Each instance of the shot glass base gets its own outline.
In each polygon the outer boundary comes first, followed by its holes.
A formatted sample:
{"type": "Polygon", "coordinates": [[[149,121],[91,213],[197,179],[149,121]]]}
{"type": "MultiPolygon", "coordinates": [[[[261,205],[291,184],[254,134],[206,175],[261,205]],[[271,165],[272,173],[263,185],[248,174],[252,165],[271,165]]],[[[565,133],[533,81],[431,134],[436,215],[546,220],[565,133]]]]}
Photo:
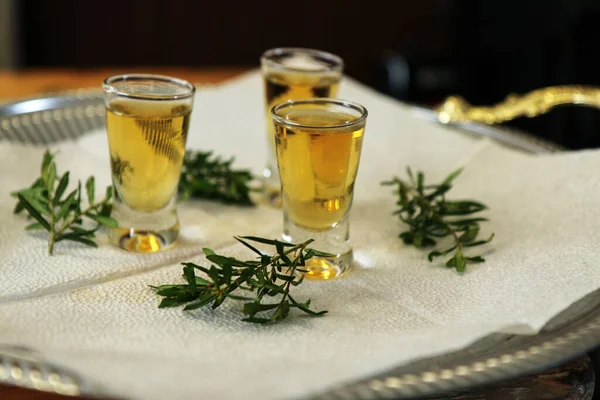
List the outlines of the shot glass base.
{"type": "Polygon", "coordinates": [[[116,246],[127,251],[137,253],[153,253],[166,250],[172,247],[177,241],[179,233],[179,222],[175,205],[175,197],[173,197],[168,205],[164,208],[151,213],[146,213],[135,211],[122,202],[117,198],[113,204],[112,217],[120,224],[118,228],[109,229],[109,241],[116,246]]]}
{"type": "Polygon", "coordinates": [[[352,249],[349,243],[349,224],[347,220],[342,221],[339,225],[326,231],[313,231],[305,229],[297,225],[290,221],[284,209],[284,231],[282,235],[283,240],[290,243],[300,243],[312,238],[313,242],[308,245],[309,248],[330,254],[332,256],[323,256],[313,257],[306,261],[306,265],[300,268],[307,272],[301,272],[306,279],[321,280],[327,280],[336,278],[342,276],[350,270],[353,259],[353,254],[352,249]]]}
{"type": "Polygon", "coordinates": [[[140,230],[132,228],[128,229],[122,228],[114,228],[109,231],[109,239],[111,243],[127,251],[137,253],[153,253],[166,250],[174,246],[177,242],[179,231],[179,225],[177,224],[170,228],[158,231],[140,230]]]}
{"type": "Polygon", "coordinates": [[[353,257],[351,250],[350,252],[330,258],[320,257],[314,257],[306,261],[306,266],[301,269],[307,271],[302,273],[306,279],[323,280],[327,280],[337,278],[343,275],[350,270],[353,257]]]}

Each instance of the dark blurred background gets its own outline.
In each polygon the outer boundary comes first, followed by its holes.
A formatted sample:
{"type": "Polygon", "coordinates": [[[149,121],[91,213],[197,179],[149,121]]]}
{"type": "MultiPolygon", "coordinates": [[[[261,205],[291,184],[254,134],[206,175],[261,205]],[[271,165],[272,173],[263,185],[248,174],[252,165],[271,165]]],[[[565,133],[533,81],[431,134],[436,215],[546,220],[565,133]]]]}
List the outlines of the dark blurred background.
{"type": "MultiPolygon", "coordinates": [[[[345,59],[348,75],[404,101],[432,105],[451,94],[460,94],[473,104],[490,104],[501,100],[509,93],[522,93],[545,86],[567,84],[600,85],[600,65],[597,46],[600,35],[600,0],[466,0],[372,1],[344,0],[289,2],[274,1],[116,0],[91,1],[71,0],[12,0],[12,65],[17,68],[56,66],[91,68],[111,66],[258,66],[258,56],[267,48],[278,46],[316,47],[336,53],[345,59]]],[[[564,107],[539,118],[514,121],[509,124],[574,149],[600,146],[600,111],[575,107],[564,107]]]]}
{"type": "MultiPolygon", "coordinates": [[[[265,49],[278,46],[314,47],[336,53],[346,60],[347,74],[401,100],[433,106],[447,95],[460,94],[473,104],[489,104],[500,101],[509,93],[522,93],[545,86],[567,84],[600,85],[600,64],[597,47],[600,36],[600,0],[466,0],[372,1],[344,0],[289,2],[276,1],[114,0],[92,1],[70,0],[13,0],[10,15],[0,16],[0,36],[3,19],[11,24],[11,63],[14,68],[49,67],[59,66],[85,68],[132,66],[231,66],[258,67],[258,57],[265,49]]],[[[509,124],[571,148],[600,147],[600,110],[566,107],[534,119],[522,119],[509,124]]]]}

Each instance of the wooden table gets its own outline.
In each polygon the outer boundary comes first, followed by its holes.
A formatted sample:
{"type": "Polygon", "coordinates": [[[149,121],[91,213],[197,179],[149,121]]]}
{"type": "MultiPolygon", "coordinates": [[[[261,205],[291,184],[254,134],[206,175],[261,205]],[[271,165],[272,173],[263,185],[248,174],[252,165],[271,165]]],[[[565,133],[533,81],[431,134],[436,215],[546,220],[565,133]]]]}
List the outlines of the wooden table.
{"type": "Polygon", "coordinates": [[[99,70],[55,69],[8,71],[0,71],[0,100],[32,96],[50,92],[54,92],[73,89],[94,87],[101,88],[102,81],[107,77],[114,75],[126,73],[152,73],[172,76],[187,80],[193,84],[212,83],[217,83],[241,74],[249,69],[247,68],[191,69],[187,68],[133,68],[105,69],[99,70]]]}
{"type": "MultiPolygon", "coordinates": [[[[86,70],[62,69],[27,70],[23,71],[0,71],[0,102],[47,93],[82,88],[100,87],[103,80],[108,76],[125,73],[153,73],[174,76],[187,80],[195,84],[217,83],[239,75],[248,70],[247,68],[191,69],[183,68],[122,68],[118,69],[86,70]]],[[[585,356],[571,362],[551,370],[535,375],[505,382],[475,391],[459,393],[446,399],[464,400],[477,399],[522,400],[529,399],[533,400],[542,399],[556,400],[563,399],[589,399],[593,390],[593,371],[589,357],[585,356]]],[[[60,395],[42,393],[0,384],[0,400],[59,400],[68,398],[60,395]]]]}

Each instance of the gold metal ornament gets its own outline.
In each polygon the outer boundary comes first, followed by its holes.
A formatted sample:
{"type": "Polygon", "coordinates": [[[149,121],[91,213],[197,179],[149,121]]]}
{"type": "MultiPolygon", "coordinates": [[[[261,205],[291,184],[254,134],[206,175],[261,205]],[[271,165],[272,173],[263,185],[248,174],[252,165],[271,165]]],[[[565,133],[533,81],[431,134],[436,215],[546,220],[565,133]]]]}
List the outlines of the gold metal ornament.
{"type": "Polygon", "coordinates": [[[523,95],[509,94],[504,101],[491,106],[473,106],[460,96],[450,96],[436,109],[439,121],[445,124],[467,122],[477,122],[490,125],[507,121],[520,117],[534,117],[545,113],[558,106],[565,105],[580,105],[600,108],[600,88],[587,86],[554,86],[535,90],[523,95]]]}

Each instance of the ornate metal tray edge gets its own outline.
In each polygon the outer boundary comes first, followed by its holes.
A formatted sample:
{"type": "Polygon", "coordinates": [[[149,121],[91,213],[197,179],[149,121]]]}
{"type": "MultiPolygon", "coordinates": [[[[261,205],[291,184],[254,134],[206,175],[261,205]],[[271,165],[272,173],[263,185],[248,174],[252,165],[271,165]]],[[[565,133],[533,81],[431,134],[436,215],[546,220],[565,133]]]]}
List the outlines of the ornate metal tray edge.
{"type": "MultiPolygon", "coordinates": [[[[522,336],[497,334],[482,340],[458,352],[415,362],[384,373],[317,393],[313,398],[332,399],[410,398],[443,394],[545,369],[575,357],[595,347],[600,342],[600,292],[591,294],[556,317],[538,335],[522,336]]],[[[104,126],[104,110],[100,91],[87,89],[49,97],[33,98],[0,106],[0,139],[41,146],[63,140],[75,139],[83,133],[104,126]]],[[[103,396],[103,390],[67,369],[51,365],[42,360],[28,357],[28,352],[12,354],[11,346],[0,346],[0,382],[44,391],[70,395],[103,396]]],[[[559,151],[560,147],[531,137],[523,133],[467,122],[454,125],[457,130],[470,135],[490,138],[510,147],[533,153],[545,153],[559,151]]],[[[415,117],[438,122],[437,114],[434,110],[413,106],[415,117]]]]}
{"type": "Polygon", "coordinates": [[[64,368],[55,366],[40,360],[35,357],[35,353],[28,349],[17,348],[10,346],[0,345],[0,383],[4,383],[36,390],[55,393],[70,396],[76,396],[82,394],[88,394],[92,392],[87,382],[76,374],[64,368]]]}

